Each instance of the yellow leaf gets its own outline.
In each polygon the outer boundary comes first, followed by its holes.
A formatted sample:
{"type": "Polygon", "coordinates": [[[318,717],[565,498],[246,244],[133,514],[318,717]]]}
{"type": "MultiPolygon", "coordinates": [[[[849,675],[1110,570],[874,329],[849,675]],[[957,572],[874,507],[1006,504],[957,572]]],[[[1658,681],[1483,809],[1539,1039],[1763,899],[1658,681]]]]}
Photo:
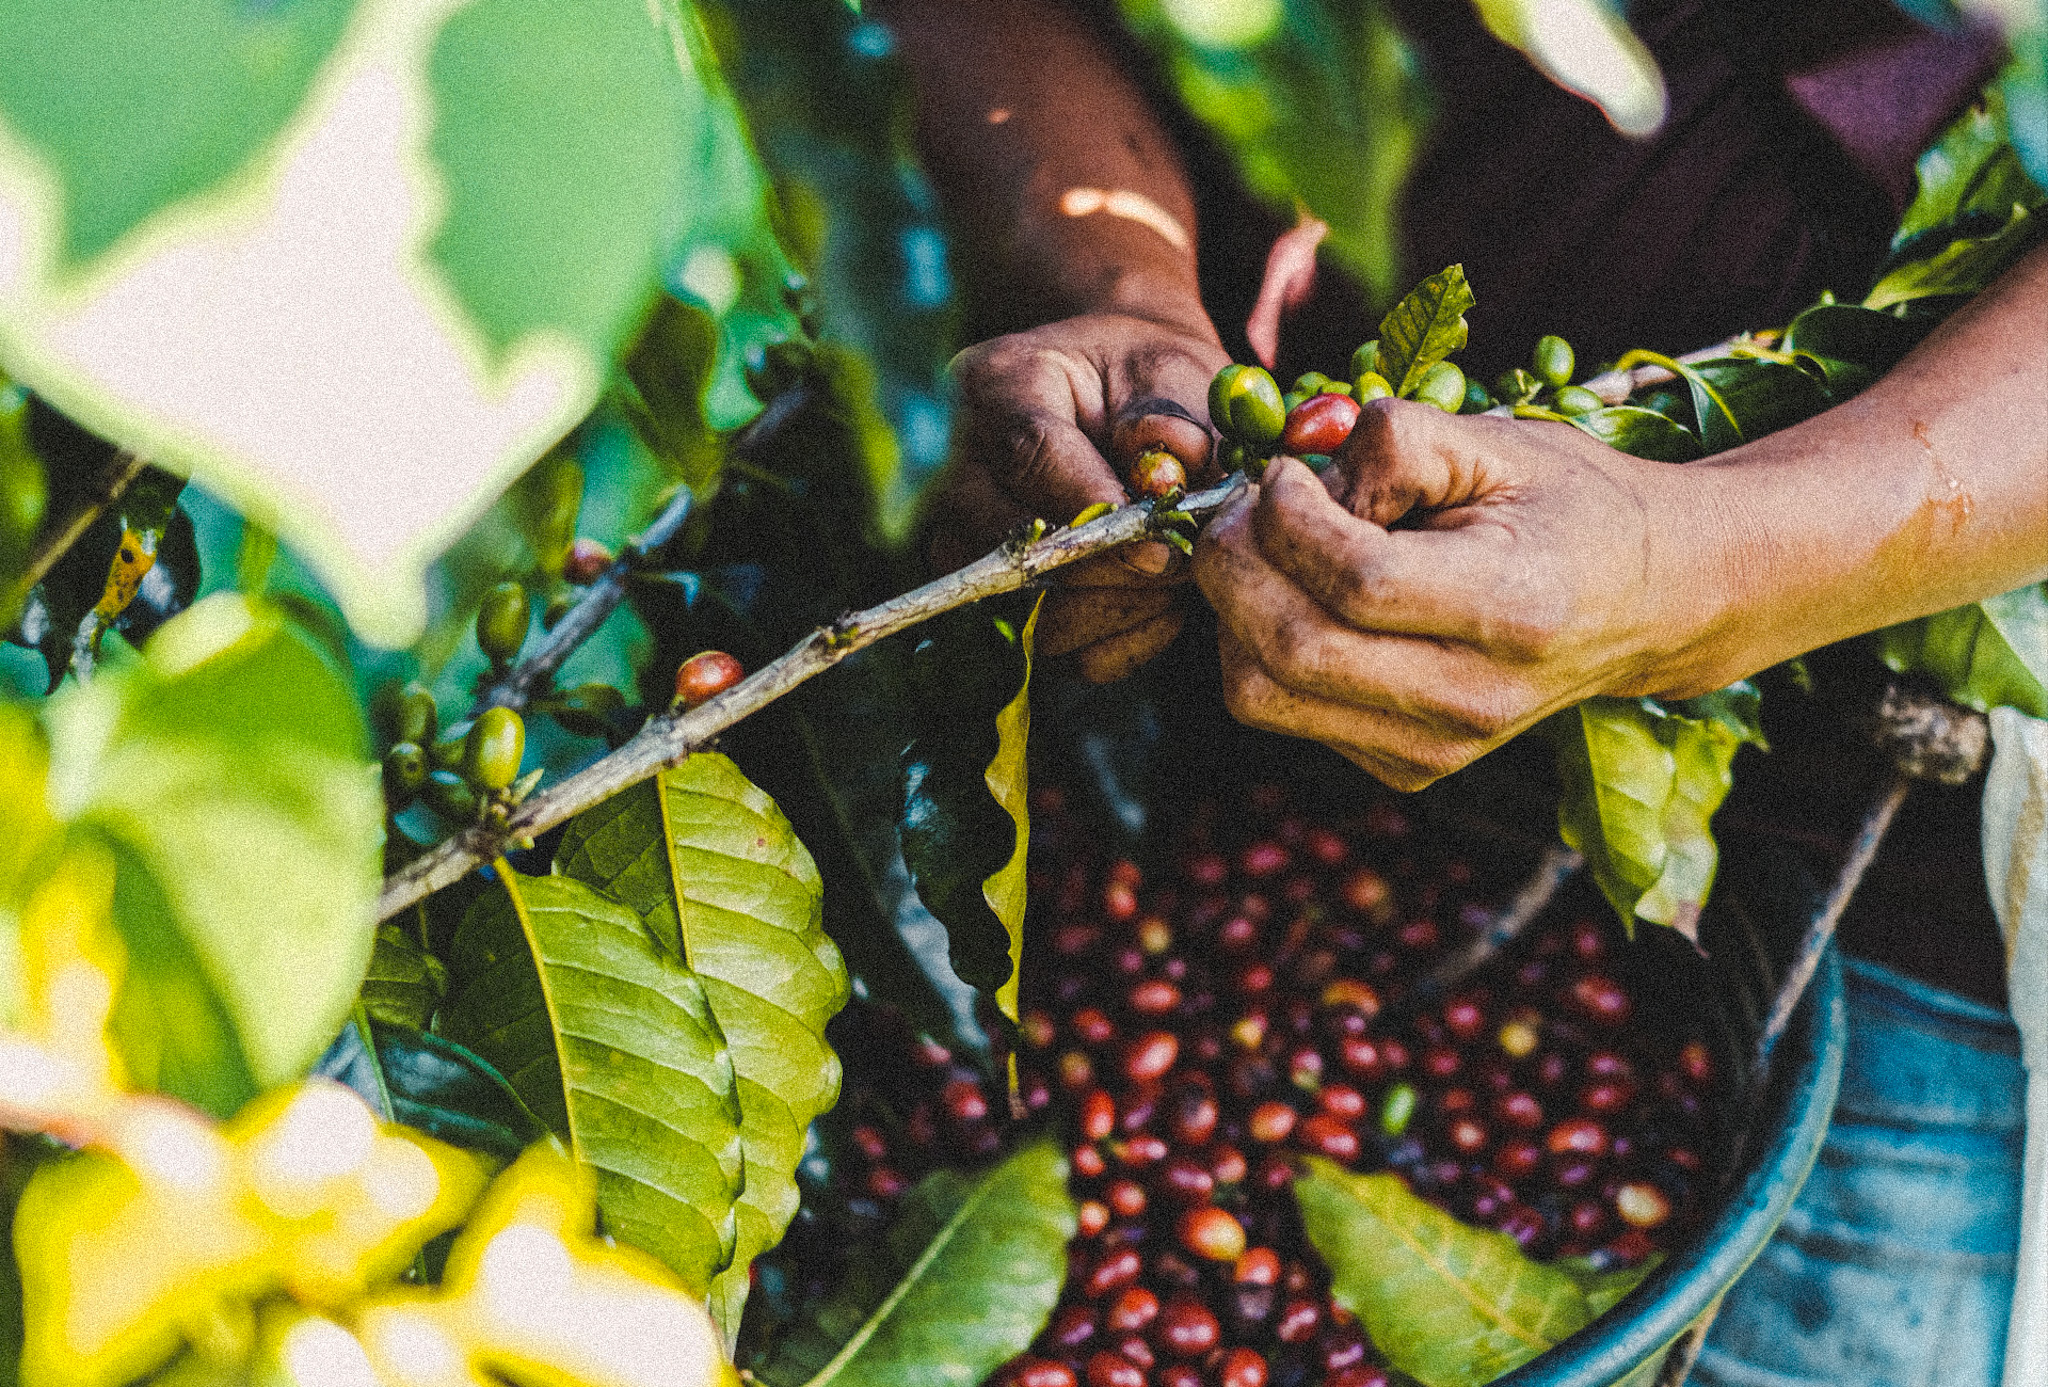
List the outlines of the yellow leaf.
{"type": "Polygon", "coordinates": [[[528,1387],[737,1387],[738,1377],[723,1357],[721,1337],[705,1310],[659,1262],[637,1250],[594,1237],[595,1189],[593,1178],[558,1147],[535,1145],[496,1181],[450,1251],[443,1284],[439,1289],[397,1288],[374,1299],[356,1318],[357,1335],[380,1379],[397,1387],[472,1387],[506,1378],[528,1387]]]}
{"type": "Polygon", "coordinates": [[[25,1333],[21,1378],[26,1387],[115,1387],[160,1366],[184,1343],[217,1344],[225,1326],[248,1321],[250,1303],[282,1290],[308,1306],[340,1308],[408,1265],[426,1241],[458,1223],[486,1183],[478,1158],[397,1127],[382,1127],[358,1097],[338,1085],[316,1082],[266,1095],[222,1129],[170,1099],[127,1099],[106,1126],[103,1148],[40,1168],[26,1188],[15,1221],[15,1249],[22,1280],[25,1333]]]}

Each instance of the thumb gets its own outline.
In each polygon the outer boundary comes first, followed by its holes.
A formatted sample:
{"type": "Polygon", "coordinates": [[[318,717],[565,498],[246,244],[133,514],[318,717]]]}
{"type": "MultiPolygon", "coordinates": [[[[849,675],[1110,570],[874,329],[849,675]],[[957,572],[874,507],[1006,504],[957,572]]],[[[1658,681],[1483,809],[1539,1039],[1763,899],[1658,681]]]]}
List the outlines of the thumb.
{"type": "Polygon", "coordinates": [[[1350,435],[1337,451],[1325,478],[1331,494],[1354,515],[1387,529],[1414,512],[1436,511],[1469,499],[1469,469],[1459,466],[1460,439],[1447,436],[1451,417],[1429,405],[1395,399],[1381,399],[1365,403],[1350,435]]]}

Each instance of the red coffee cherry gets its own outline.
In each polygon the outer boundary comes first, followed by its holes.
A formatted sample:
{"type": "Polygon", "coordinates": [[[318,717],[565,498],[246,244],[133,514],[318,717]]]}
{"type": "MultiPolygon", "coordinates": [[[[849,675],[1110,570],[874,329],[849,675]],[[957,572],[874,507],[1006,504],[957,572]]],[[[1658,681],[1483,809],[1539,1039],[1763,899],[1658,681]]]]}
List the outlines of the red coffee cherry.
{"type": "Polygon", "coordinates": [[[1322,1088],[1317,1096],[1320,1107],[1332,1117],[1348,1122],[1356,1121],[1366,1113],[1367,1105],[1364,1096],[1358,1089],[1345,1084],[1331,1084],[1322,1088]]]}
{"type": "Polygon", "coordinates": [[[1107,1226],[1110,1220],[1110,1211],[1106,1204],[1098,1200],[1087,1200],[1077,1206],[1077,1224],[1080,1235],[1085,1238],[1091,1238],[1101,1233],[1107,1226]]]}
{"type": "Polygon", "coordinates": [[[1632,999],[1613,979],[1599,974],[1586,974],[1575,980],[1569,989],[1569,999],[1574,1008],[1590,1019],[1607,1025],[1617,1025],[1627,1019],[1632,1010],[1632,999]]]}
{"type": "Polygon", "coordinates": [[[1541,1103],[1532,1095],[1524,1091],[1513,1091],[1502,1095],[1495,1101],[1494,1110],[1499,1120],[1515,1128],[1532,1131],[1543,1127],[1544,1113],[1541,1103]]]}
{"type": "Polygon", "coordinates": [[[1234,1184],[1245,1180],[1248,1168],[1245,1156],[1234,1146],[1224,1145],[1216,1149],[1210,1160],[1210,1173],[1218,1184],[1234,1184]]]}
{"type": "Polygon", "coordinates": [[[1296,1126],[1297,1114],[1291,1106],[1277,1101],[1266,1101],[1255,1107],[1246,1119],[1246,1132],[1254,1141],[1271,1144],[1286,1140],[1296,1126]]]}
{"type": "Polygon", "coordinates": [[[1322,1309],[1315,1301],[1303,1298],[1289,1301],[1282,1310],[1275,1327],[1275,1335],[1282,1343],[1295,1344],[1304,1343],[1314,1336],[1322,1321],[1322,1309]]]}
{"type": "Polygon", "coordinates": [[[1351,432],[1360,413],[1359,403],[1347,396],[1335,394],[1317,394],[1297,405],[1288,415],[1280,440],[1282,450],[1294,455],[1335,453],[1351,432]]]}
{"type": "Polygon", "coordinates": [[[1173,1299],[1165,1308],[1160,1317],[1158,1335],[1170,1352],[1184,1358],[1199,1358],[1216,1348],[1221,1336],[1221,1326],[1215,1314],[1198,1300],[1186,1297],[1173,1299]]]}
{"type": "Polygon", "coordinates": [[[1132,1044],[1125,1056],[1123,1068],[1129,1078],[1139,1082],[1156,1080],[1165,1075],[1173,1066],[1179,1055],[1179,1039],[1174,1033],[1167,1031],[1152,1031],[1139,1036],[1132,1044]]]}
{"type": "Polygon", "coordinates": [[[1469,998],[1455,998],[1445,1004],[1443,1015],[1445,1027],[1455,1036],[1462,1040],[1476,1039],[1485,1027],[1486,1018],[1484,1009],[1477,1000],[1469,998]]]}
{"type": "Polygon", "coordinates": [[[1086,1007],[1075,1012],[1071,1019],[1071,1026],[1074,1033],[1084,1044],[1097,1046],[1105,1044],[1115,1035],[1115,1025],[1104,1012],[1094,1007],[1086,1007]]]}
{"type": "Polygon", "coordinates": [[[1534,1173],[1541,1165],[1543,1157],[1542,1150],[1536,1143],[1524,1140],[1505,1142],[1494,1155],[1494,1167],[1506,1180],[1517,1181],[1523,1179],[1534,1173]]]}
{"type": "Polygon", "coordinates": [[[1155,1293],[1142,1286],[1132,1286],[1120,1293],[1107,1312],[1105,1322],[1110,1330],[1126,1333],[1142,1331],[1160,1315],[1160,1303],[1155,1293]]]}
{"type": "Polygon", "coordinates": [[[1114,1350],[1117,1354],[1147,1372],[1157,1363],[1156,1354],[1143,1336],[1136,1334],[1127,1334],[1116,1342],[1114,1350]]]}
{"type": "Polygon", "coordinates": [[[1298,1135],[1299,1143],[1304,1147],[1342,1165],[1357,1161],[1361,1148],[1360,1138],[1353,1129],[1338,1119],[1326,1113],[1316,1113],[1302,1122],[1298,1135]]]}
{"type": "Polygon", "coordinates": [[[1181,990],[1171,982],[1161,979],[1148,979],[1135,984],[1128,996],[1128,1004],[1133,1011],[1145,1016],[1161,1016],[1172,1012],[1180,1006],[1182,998],[1181,990]]]}
{"type": "Polygon", "coordinates": [[[1082,1283],[1083,1294],[1091,1299],[1106,1299],[1136,1282],[1142,1270],[1141,1258],[1135,1249],[1125,1247],[1109,1250],[1091,1267],[1082,1283]]]}
{"type": "Polygon", "coordinates": [[[1277,1285],[1281,1274],[1281,1263],[1277,1253],[1270,1247],[1253,1247],[1246,1250],[1234,1265],[1233,1276],[1236,1283],[1263,1286],[1277,1285]]]}
{"type": "Polygon", "coordinates": [[[1219,1121],[1219,1114],[1216,1102],[1206,1091],[1194,1090],[1179,1094],[1171,1102],[1168,1121],[1169,1129],[1175,1140],[1190,1146],[1204,1145],[1213,1134],[1219,1121]]]}
{"type": "Polygon", "coordinates": [[[1228,1211],[1211,1205],[1191,1210],[1181,1218],[1177,1229],[1178,1239],[1182,1247],[1195,1256],[1211,1261],[1234,1263],[1245,1252],[1246,1238],[1243,1226],[1235,1216],[1228,1211]]]}
{"type": "Polygon", "coordinates": [[[735,658],[721,651],[704,651],[684,661],[677,671],[675,690],[676,703],[684,709],[694,708],[732,687],[744,677],[744,669],[735,658]]]}
{"type": "Polygon", "coordinates": [[[1390,1381],[1384,1369],[1372,1364],[1359,1364],[1338,1369],[1325,1379],[1324,1387],[1387,1387],[1390,1381]]]}
{"type": "Polygon", "coordinates": [[[1713,1063],[1711,1053],[1702,1041],[1694,1040],[1686,1043],[1679,1052],[1679,1064],[1683,1073],[1696,1084],[1704,1085],[1710,1082],[1713,1076],[1713,1063]]]}
{"type": "Polygon", "coordinates": [[[1218,1366],[1216,1381],[1219,1387],[1268,1387],[1269,1369],[1265,1358],[1255,1350],[1248,1348],[1236,1348],[1227,1353],[1218,1366]]]}
{"type": "Polygon", "coordinates": [[[1099,1178],[1107,1169],[1106,1161],[1101,1151],[1093,1145],[1083,1145],[1074,1150],[1070,1159],[1073,1171],[1085,1179],[1099,1178]]]}
{"type": "Polygon", "coordinates": [[[1088,1093],[1080,1107],[1080,1130],[1084,1139],[1090,1142],[1098,1142],[1106,1139],[1114,1133],[1116,1116],[1114,1103],[1108,1093],[1099,1088],[1088,1093]]]}
{"type": "Polygon", "coordinates": [[[1186,471],[1179,458],[1164,449],[1155,449],[1142,452],[1133,464],[1130,473],[1130,489],[1138,496],[1156,500],[1171,496],[1185,489],[1187,481],[1186,471]]]}
{"type": "Polygon", "coordinates": [[[1147,1387],[1144,1370],[1118,1354],[1106,1350],[1095,1353],[1088,1360],[1085,1379],[1088,1387],[1147,1387]]]}
{"type": "Polygon", "coordinates": [[[1213,1194],[1216,1181],[1212,1173],[1191,1156],[1175,1155],[1168,1160],[1159,1177],[1160,1185],[1164,1192],[1177,1202],[1184,1204],[1205,1204],[1213,1194]]]}
{"type": "Polygon", "coordinates": [[[1609,1144],[1609,1135],[1606,1128],[1599,1122],[1584,1118],[1572,1118],[1559,1123],[1550,1130],[1546,1144],[1551,1153],[1558,1155],[1575,1155],[1595,1157],[1605,1154],[1609,1144]]]}
{"type": "Polygon", "coordinates": [[[980,1121],[988,1115],[988,1102],[979,1082],[972,1079],[956,1079],[945,1085],[941,1094],[941,1100],[948,1113],[956,1122],[965,1123],[980,1121]]]}
{"type": "Polygon", "coordinates": [[[1106,1193],[1109,1206],[1118,1216],[1126,1218],[1137,1218],[1144,1212],[1147,1200],[1144,1188],[1135,1181],[1128,1179],[1120,1179],[1111,1183],[1106,1193]]]}
{"type": "Polygon", "coordinates": [[[587,537],[577,537],[566,552],[563,564],[563,576],[571,584],[585,586],[595,582],[614,561],[614,555],[603,543],[587,537]]]}
{"type": "Polygon", "coordinates": [[[1206,1387],[1200,1370],[1191,1364],[1180,1363],[1167,1365],[1159,1369],[1154,1378],[1154,1387],[1206,1387]]]}

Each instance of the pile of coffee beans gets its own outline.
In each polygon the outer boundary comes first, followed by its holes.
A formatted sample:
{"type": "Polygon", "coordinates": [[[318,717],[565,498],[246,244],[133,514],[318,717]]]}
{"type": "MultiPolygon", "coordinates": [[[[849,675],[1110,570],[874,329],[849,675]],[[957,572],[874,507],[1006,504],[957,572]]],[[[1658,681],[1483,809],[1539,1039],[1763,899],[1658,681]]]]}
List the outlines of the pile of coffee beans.
{"type": "MultiPolygon", "coordinates": [[[[1471,863],[1417,830],[1389,800],[1334,823],[1291,810],[1284,792],[1268,786],[1237,803],[1199,808],[1174,835],[1183,850],[1163,873],[1105,855],[1056,790],[1035,795],[1031,922],[1019,1039],[1018,1114],[1051,1119],[1067,1144],[1079,1223],[1066,1290],[1039,1341],[992,1380],[999,1387],[1384,1387],[1361,1326],[1330,1298],[1328,1277],[1302,1233],[1290,1188],[1299,1155],[1312,1152],[1358,1170],[1395,1169],[1416,1192],[1469,1223],[1507,1233],[1535,1258],[1579,1257],[1602,1269],[1630,1266],[1679,1242],[1699,1221],[1715,1062],[1696,1021],[1647,996],[1641,961],[1598,900],[1572,896],[1484,969],[1435,996],[1417,986],[1490,922],[1505,883],[1481,884],[1471,863]]],[[[848,1085],[849,1142],[834,1176],[858,1222],[881,1224],[916,1178],[939,1165],[981,1165],[1006,1146],[1011,1097],[943,1048],[870,1019],[862,1048],[909,1059],[874,1067],[887,1077],[848,1085]]]]}

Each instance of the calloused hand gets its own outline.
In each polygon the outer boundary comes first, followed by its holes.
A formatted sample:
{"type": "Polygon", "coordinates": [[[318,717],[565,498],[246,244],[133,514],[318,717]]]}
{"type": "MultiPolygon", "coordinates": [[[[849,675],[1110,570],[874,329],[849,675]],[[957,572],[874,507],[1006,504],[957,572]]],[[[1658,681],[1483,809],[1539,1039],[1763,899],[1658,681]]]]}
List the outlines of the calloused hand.
{"type": "Polygon", "coordinates": [[[1416,789],[1464,765],[1555,710],[1597,693],[1690,695],[1727,682],[1709,653],[1717,631],[1741,618],[1714,577],[1741,553],[1737,521],[1703,495],[1707,472],[1628,457],[1564,424],[1449,414],[1412,402],[1381,400],[1367,405],[1350,437],[1321,478],[1293,458],[1273,461],[1259,487],[1210,524],[1198,545],[1193,571],[1218,614],[1226,698],[1233,714],[1246,723],[1324,742],[1395,788],[1416,789]]]}
{"type": "MultiPolygon", "coordinates": [[[[1035,517],[1062,524],[1095,502],[1122,504],[1130,499],[1119,473],[1146,448],[1164,448],[1179,457],[1193,486],[1214,475],[1206,406],[1208,383],[1229,358],[1204,319],[1196,329],[1118,313],[1076,317],[983,343],[962,353],[953,366],[961,389],[951,471],[938,499],[930,557],[940,569],[956,568],[989,550],[1018,525],[1035,517]]],[[[1176,588],[1187,568],[1166,544],[1149,541],[1072,566],[1049,594],[1038,625],[1038,650],[1049,657],[1073,654],[1083,676],[1099,683],[1121,678],[1166,648],[1184,619],[1176,588]]]]}

